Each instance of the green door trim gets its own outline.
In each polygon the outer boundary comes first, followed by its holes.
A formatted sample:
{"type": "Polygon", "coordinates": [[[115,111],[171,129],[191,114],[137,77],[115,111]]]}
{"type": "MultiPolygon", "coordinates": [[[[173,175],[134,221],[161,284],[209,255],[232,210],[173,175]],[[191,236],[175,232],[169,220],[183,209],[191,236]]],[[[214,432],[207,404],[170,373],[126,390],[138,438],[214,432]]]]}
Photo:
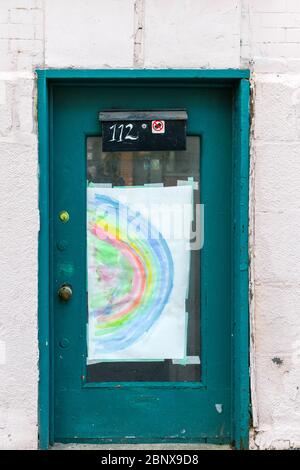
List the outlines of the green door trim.
{"type": "Polygon", "coordinates": [[[38,88],[38,141],[39,163],[39,200],[40,222],[39,243],[38,314],[39,360],[39,448],[46,449],[50,446],[51,424],[52,373],[51,362],[51,339],[49,283],[50,279],[49,241],[50,235],[49,182],[50,167],[49,149],[50,143],[49,128],[49,88],[52,82],[60,81],[66,84],[79,83],[111,83],[118,85],[118,80],[135,80],[142,83],[146,81],[170,84],[196,85],[231,86],[234,91],[234,128],[233,151],[234,159],[233,178],[234,182],[232,208],[234,217],[233,236],[233,290],[232,294],[233,316],[233,337],[232,346],[233,368],[233,384],[234,396],[232,406],[233,445],[239,449],[248,448],[250,416],[249,370],[249,318],[248,297],[249,287],[248,266],[248,215],[249,189],[249,80],[250,74],[249,70],[228,69],[224,70],[175,69],[137,70],[126,69],[108,70],[66,70],[45,69],[36,71],[38,88]]]}

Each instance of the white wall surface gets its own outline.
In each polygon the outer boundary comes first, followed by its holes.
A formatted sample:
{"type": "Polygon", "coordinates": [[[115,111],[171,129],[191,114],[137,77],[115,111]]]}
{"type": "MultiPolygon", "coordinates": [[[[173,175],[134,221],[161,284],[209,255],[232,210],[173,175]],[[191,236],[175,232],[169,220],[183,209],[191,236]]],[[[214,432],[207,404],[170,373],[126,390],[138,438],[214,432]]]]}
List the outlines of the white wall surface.
{"type": "Polygon", "coordinates": [[[37,381],[38,377],[37,316],[38,167],[37,160],[36,87],[34,71],[36,67],[79,68],[160,67],[193,68],[252,68],[253,110],[251,148],[251,218],[250,225],[252,350],[251,355],[252,395],[254,426],[252,448],[279,448],[300,447],[300,306],[300,238],[298,234],[300,226],[300,10],[299,0],[16,0],[1,0],[0,8],[0,273],[0,448],[37,448],[37,381]]]}
{"type": "Polygon", "coordinates": [[[70,67],[83,68],[112,68],[133,67],[134,0],[111,0],[107,1],[91,0],[53,0],[45,2],[45,66],[60,68],[70,67]]]}
{"type": "Polygon", "coordinates": [[[188,0],[174,1],[146,0],[145,5],[145,55],[144,66],[148,68],[158,67],[163,68],[169,67],[178,68],[238,68],[240,64],[240,8],[239,1],[227,0],[202,1],[188,0]]]}

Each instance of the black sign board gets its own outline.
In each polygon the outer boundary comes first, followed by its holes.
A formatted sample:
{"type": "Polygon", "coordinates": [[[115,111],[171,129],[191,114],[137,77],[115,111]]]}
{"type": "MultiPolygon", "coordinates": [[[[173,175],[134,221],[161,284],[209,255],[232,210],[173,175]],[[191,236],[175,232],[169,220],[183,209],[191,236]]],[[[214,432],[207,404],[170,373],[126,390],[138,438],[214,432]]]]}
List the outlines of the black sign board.
{"type": "Polygon", "coordinates": [[[102,124],[102,150],[111,152],[124,151],[145,151],[168,150],[186,150],[186,128],[187,114],[185,110],[166,110],[138,111],[132,110],[128,111],[124,110],[112,110],[99,112],[99,119],[102,124]]]}

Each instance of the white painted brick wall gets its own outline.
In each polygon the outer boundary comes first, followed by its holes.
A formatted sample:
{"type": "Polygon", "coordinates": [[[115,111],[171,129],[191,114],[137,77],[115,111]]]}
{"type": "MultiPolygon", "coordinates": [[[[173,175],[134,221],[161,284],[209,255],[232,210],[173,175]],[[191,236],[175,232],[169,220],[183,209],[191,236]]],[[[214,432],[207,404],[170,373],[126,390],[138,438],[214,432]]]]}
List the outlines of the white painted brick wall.
{"type": "Polygon", "coordinates": [[[1,249],[0,266],[0,448],[35,448],[37,444],[37,262],[38,212],[37,140],[35,116],[36,90],[34,72],[36,67],[118,68],[135,66],[192,68],[251,67],[254,108],[251,144],[251,285],[253,297],[251,305],[251,320],[254,340],[251,353],[252,395],[254,418],[253,448],[286,448],[300,446],[300,344],[299,289],[300,267],[300,243],[298,234],[300,221],[300,0],[109,0],[1,0],[0,5],[0,242],[1,249]]]}
{"type": "Polygon", "coordinates": [[[86,0],[83,7],[83,0],[52,0],[46,2],[45,17],[45,62],[46,66],[59,68],[66,67],[90,68],[133,67],[133,36],[134,0],[112,0],[108,2],[96,0],[86,0]]]}
{"type": "Polygon", "coordinates": [[[300,297],[299,286],[300,264],[298,231],[300,224],[300,166],[299,128],[300,104],[300,17],[300,2],[286,1],[273,1],[255,2],[248,0],[243,2],[241,28],[241,64],[246,66],[250,62],[253,71],[254,109],[252,144],[252,191],[251,210],[253,215],[252,226],[252,244],[253,302],[251,306],[254,342],[252,354],[252,397],[254,413],[255,436],[252,442],[252,448],[279,448],[300,447],[300,397],[299,392],[300,328],[299,313],[300,297]]]}
{"type": "Polygon", "coordinates": [[[153,68],[157,67],[192,68],[204,67],[209,68],[238,68],[240,59],[239,55],[240,27],[240,8],[239,1],[227,0],[202,1],[188,0],[176,0],[171,2],[156,0],[145,1],[145,67],[153,68]]]}
{"type": "Polygon", "coordinates": [[[35,81],[33,71],[35,66],[43,64],[44,45],[41,36],[43,21],[42,2],[30,1],[14,1],[2,0],[0,4],[0,175],[0,245],[1,249],[0,264],[1,279],[0,286],[0,339],[5,355],[0,361],[0,449],[37,448],[37,396],[38,374],[37,363],[38,359],[37,336],[37,256],[38,214],[37,139],[34,112],[35,81]]]}

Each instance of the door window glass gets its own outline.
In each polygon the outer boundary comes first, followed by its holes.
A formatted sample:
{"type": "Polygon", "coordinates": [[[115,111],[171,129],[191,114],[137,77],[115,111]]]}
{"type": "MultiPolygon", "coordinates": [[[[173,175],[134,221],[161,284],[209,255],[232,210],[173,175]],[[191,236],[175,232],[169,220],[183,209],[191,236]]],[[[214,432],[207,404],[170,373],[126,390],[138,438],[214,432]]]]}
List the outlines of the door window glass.
{"type": "Polygon", "coordinates": [[[188,136],[186,151],[122,152],[103,152],[101,137],[87,137],[87,257],[88,271],[87,360],[87,382],[198,382],[201,377],[200,354],[200,252],[194,238],[199,239],[196,206],[200,204],[199,178],[200,174],[200,137],[188,136]]]}

